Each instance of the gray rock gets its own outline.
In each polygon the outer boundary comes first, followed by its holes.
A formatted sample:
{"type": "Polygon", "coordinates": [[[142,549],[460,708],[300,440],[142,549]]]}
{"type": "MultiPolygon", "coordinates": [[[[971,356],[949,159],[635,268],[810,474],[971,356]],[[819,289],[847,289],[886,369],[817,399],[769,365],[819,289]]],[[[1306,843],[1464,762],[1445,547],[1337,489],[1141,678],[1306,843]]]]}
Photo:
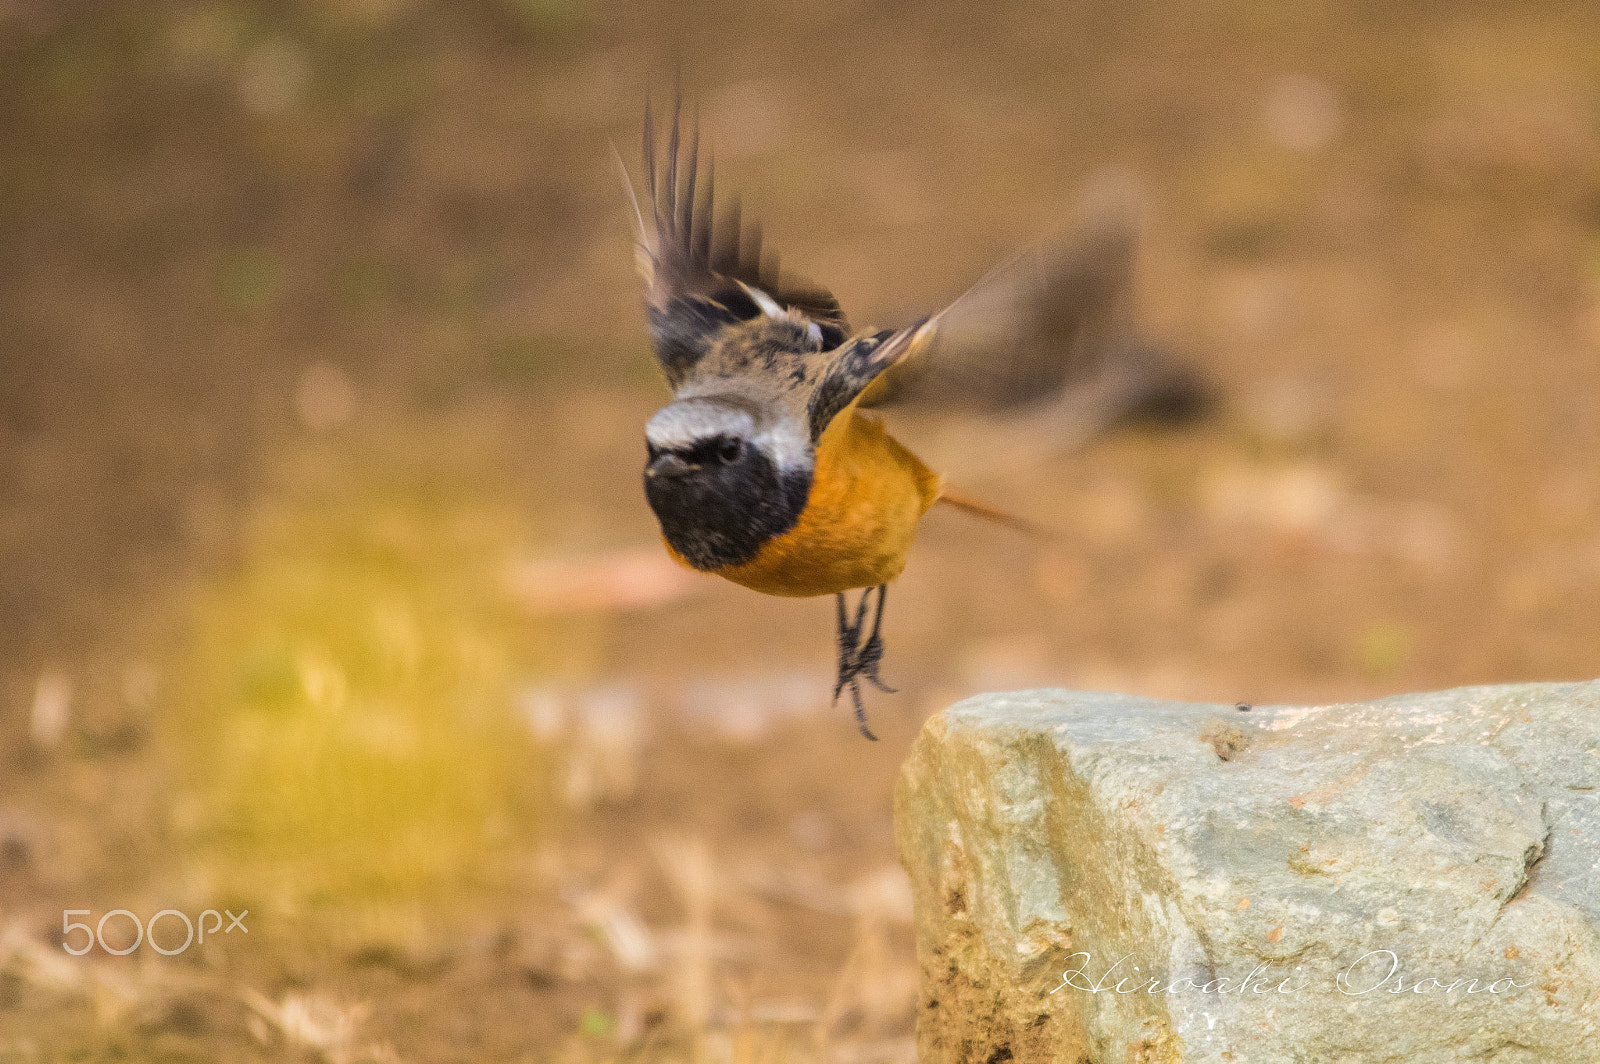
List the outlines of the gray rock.
{"type": "Polygon", "coordinates": [[[1063,1061],[1073,1064],[1396,1064],[1600,1063],[1600,682],[1471,688],[1357,704],[1252,709],[1159,702],[1118,695],[1039,691],[972,698],[929,720],[903,770],[896,796],[897,841],[914,890],[922,985],[917,1032],[921,1062],[1063,1061]]]}

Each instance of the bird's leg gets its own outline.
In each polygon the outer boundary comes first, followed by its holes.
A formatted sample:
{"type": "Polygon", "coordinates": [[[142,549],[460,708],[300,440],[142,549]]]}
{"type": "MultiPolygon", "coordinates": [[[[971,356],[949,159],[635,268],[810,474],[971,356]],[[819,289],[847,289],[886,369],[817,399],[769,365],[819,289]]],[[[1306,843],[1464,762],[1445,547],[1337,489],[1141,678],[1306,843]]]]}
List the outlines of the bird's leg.
{"type": "Polygon", "coordinates": [[[838,627],[839,669],[833,698],[835,702],[846,686],[850,688],[856,719],[861,733],[870,740],[877,740],[868,727],[859,684],[860,677],[864,676],[883,691],[893,692],[876,676],[883,652],[880,630],[886,587],[880,584],[872,631],[863,643],[862,637],[868,601],[873,589],[866,589],[858,603],[853,623],[849,619],[845,597],[842,592],[836,595],[836,611],[838,627]]]}
{"type": "MultiPolygon", "coordinates": [[[[879,633],[885,604],[887,584],[877,586],[878,595],[872,630],[865,643],[861,645],[857,655],[857,663],[860,673],[882,691],[895,694],[895,689],[888,686],[879,678],[877,670],[885,650],[879,633]]],[[[863,593],[863,606],[866,598],[871,589],[863,593]]]]}
{"type": "Polygon", "coordinates": [[[854,623],[849,622],[845,593],[839,591],[836,595],[837,634],[839,655],[838,675],[833,696],[835,703],[847,683],[852,683],[859,672],[858,660],[861,631],[864,625],[866,601],[864,595],[856,610],[854,623]]]}

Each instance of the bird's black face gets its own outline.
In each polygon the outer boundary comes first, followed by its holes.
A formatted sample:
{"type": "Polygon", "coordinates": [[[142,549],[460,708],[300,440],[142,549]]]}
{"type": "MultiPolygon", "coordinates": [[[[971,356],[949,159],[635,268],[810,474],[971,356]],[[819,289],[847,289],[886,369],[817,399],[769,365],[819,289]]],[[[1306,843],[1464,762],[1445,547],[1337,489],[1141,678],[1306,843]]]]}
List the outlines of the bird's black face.
{"type": "Polygon", "coordinates": [[[756,434],[749,416],[705,416],[705,410],[680,411],[669,406],[652,420],[647,442],[649,454],[644,476],[645,493],[669,545],[698,569],[711,571],[751,561],[765,543],[793,527],[806,504],[812,479],[810,468],[782,469],[756,434]]]}

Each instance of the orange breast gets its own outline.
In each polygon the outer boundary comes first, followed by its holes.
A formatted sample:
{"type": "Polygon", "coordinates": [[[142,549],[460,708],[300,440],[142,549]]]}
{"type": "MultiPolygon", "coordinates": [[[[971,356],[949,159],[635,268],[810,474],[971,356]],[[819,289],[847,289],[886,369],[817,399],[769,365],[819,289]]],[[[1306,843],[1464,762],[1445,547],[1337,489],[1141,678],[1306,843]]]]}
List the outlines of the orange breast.
{"type": "Polygon", "coordinates": [[[818,443],[814,479],[807,506],[794,528],[768,542],[751,562],[718,570],[718,575],[765,594],[800,597],[820,595],[886,583],[901,574],[920,518],[938,497],[943,480],[895,440],[876,422],[860,416],[853,406],[836,416],[818,443]]]}

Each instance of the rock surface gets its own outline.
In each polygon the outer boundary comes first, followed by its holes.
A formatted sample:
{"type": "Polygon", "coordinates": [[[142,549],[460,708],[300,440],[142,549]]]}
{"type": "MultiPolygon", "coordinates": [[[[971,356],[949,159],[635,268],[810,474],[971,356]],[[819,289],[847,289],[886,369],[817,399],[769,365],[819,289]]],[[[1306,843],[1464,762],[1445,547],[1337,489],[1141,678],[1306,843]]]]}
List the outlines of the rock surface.
{"type": "Polygon", "coordinates": [[[1596,1064],[1600,1047],[1600,682],[1470,688],[1359,704],[1256,708],[1168,703],[1117,695],[1039,691],[977,697],[929,720],[903,771],[896,797],[897,842],[914,889],[921,980],[917,1037],[921,1062],[1061,1061],[1076,1064],[1400,1064],[1596,1064]]]}

